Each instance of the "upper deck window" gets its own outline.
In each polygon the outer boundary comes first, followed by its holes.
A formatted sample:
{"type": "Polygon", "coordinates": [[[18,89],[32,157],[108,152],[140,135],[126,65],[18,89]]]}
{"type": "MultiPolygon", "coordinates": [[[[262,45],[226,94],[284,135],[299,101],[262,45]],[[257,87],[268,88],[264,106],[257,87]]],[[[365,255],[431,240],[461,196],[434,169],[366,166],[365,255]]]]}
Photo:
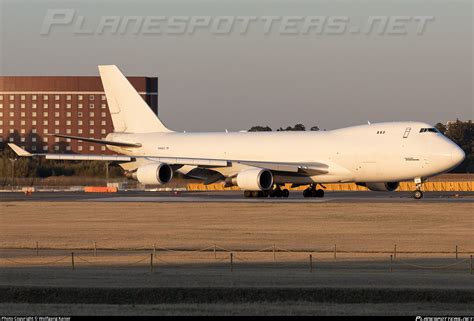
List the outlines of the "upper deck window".
{"type": "Polygon", "coordinates": [[[437,132],[439,131],[435,128],[421,128],[420,131],[420,133],[429,132],[439,133],[437,132]]]}

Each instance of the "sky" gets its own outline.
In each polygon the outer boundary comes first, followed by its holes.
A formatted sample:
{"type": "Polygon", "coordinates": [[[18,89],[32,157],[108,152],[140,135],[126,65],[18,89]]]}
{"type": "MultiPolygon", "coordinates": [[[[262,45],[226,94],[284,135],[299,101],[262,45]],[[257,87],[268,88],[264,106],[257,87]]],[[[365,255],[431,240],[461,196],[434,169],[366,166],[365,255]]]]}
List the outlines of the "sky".
{"type": "Polygon", "coordinates": [[[249,0],[93,1],[0,0],[0,75],[98,75],[97,64],[116,64],[125,75],[159,77],[159,116],[170,129],[192,131],[234,131],[247,129],[254,125],[268,125],[274,129],[298,123],[330,129],[370,122],[409,120],[423,121],[433,124],[457,119],[473,119],[473,3],[467,0],[341,0],[289,1],[249,0]],[[244,34],[237,23],[230,33],[211,27],[221,17],[257,17],[244,34]],[[137,31],[131,25],[119,32],[129,17],[159,21],[159,27],[151,23],[137,31]],[[325,17],[325,23],[319,31],[315,28],[305,33],[305,22],[308,17],[325,17]],[[387,17],[386,29],[380,31],[378,23],[370,32],[359,32],[381,17],[387,17]],[[185,33],[172,28],[170,21],[176,17],[186,17],[185,33]],[[418,32],[417,17],[431,17],[423,31],[418,32]],[[280,17],[266,31],[263,17],[280,17]],[[118,24],[103,28],[101,24],[107,17],[118,24]],[[336,27],[335,21],[342,17],[343,22],[336,27]]]}

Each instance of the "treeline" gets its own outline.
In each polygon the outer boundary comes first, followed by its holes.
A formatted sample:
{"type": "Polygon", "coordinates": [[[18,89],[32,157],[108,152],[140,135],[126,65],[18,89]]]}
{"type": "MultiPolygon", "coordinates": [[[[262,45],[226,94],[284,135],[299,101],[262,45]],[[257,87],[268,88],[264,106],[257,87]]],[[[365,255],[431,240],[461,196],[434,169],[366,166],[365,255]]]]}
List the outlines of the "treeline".
{"type": "MultiPolygon", "coordinates": [[[[471,120],[465,121],[456,120],[455,122],[452,122],[446,125],[439,123],[434,126],[442,133],[461,147],[464,151],[466,155],[466,159],[457,167],[450,172],[455,173],[474,173],[474,125],[471,120]]],[[[305,131],[306,127],[302,124],[297,124],[293,127],[289,126],[285,128],[281,127],[275,131],[305,131]]],[[[253,126],[247,131],[272,131],[272,129],[268,126],[253,126]]],[[[312,131],[318,131],[320,127],[314,126],[309,129],[312,131]]]]}
{"type": "MultiPolygon", "coordinates": [[[[97,177],[105,177],[106,173],[106,164],[102,161],[68,161],[46,160],[40,157],[23,157],[17,158],[13,151],[7,147],[0,153],[0,177],[6,178],[11,177],[12,163],[11,159],[17,159],[14,163],[14,177],[20,177],[31,178],[35,177],[44,178],[52,176],[74,176],[97,177]]],[[[117,166],[109,166],[109,177],[111,178],[123,176],[123,170],[117,166]]]]}

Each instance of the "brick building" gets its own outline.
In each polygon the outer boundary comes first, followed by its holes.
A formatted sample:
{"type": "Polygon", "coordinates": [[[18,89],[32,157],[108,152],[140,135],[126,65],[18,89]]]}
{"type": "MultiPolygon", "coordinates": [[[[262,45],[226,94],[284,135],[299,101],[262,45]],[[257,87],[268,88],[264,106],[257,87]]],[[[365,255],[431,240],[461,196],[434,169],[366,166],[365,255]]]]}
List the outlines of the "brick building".
{"type": "MultiPolygon", "coordinates": [[[[62,134],[89,137],[100,139],[105,138],[107,134],[113,131],[113,126],[100,77],[63,76],[15,76],[13,77],[0,77],[0,149],[4,148],[8,142],[12,142],[31,152],[42,153],[81,153],[108,154],[112,153],[103,145],[55,137],[47,134],[62,134]]],[[[141,95],[156,114],[158,110],[158,78],[140,77],[126,77],[141,95]]]]}

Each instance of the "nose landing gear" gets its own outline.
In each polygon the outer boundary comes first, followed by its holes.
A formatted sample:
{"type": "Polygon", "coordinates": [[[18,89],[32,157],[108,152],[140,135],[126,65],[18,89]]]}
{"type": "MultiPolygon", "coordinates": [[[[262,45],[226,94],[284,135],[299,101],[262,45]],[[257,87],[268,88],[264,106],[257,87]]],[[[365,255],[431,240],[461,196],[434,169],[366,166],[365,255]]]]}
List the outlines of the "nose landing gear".
{"type": "Polygon", "coordinates": [[[422,185],[422,179],[420,178],[415,178],[416,189],[413,193],[413,198],[416,199],[422,199],[423,197],[423,192],[421,191],[422,185]]]}

